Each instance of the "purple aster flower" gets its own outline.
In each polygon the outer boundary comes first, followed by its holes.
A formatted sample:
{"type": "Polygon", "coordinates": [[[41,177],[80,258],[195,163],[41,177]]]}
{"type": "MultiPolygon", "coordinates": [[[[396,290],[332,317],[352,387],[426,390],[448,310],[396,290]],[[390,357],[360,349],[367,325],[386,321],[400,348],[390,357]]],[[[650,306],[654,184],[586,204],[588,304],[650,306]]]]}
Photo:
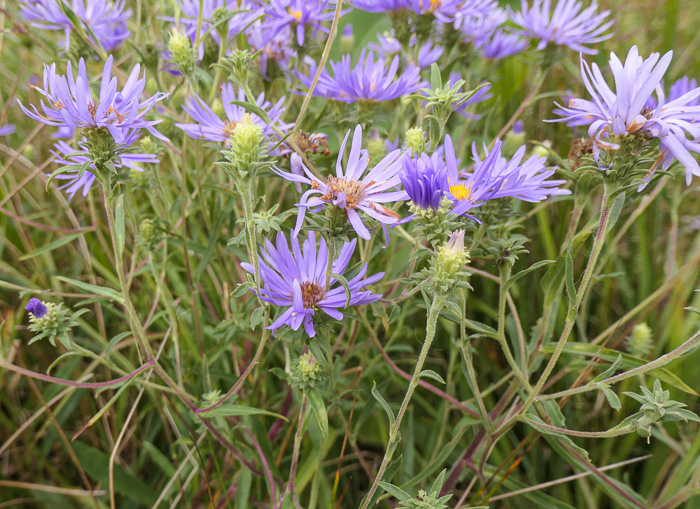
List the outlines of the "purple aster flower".
{"type": "Polygon", "coordinates": [[[480,53],[486,58],[494,60],[503,58],[523,52],[529,47],[529,42],[516,34],[508,33],[502,30],[497,30],[490,38],[480,41],[476,46],[480,53]]]}
{"type": "Polygon", "coordinates": [[[322,26],[321,22],[332,20],[335,12],[327,10],[329,6],[329,0],[270,0],[270,4],[264,10],[268,18],[265,25],[271,39],[285,28],[296,27],[296,38],[299,46],[303,46],[305,41],[305,32],[307,27],[313,27],[312,38],[320,30],[328,34],[328,29],[322,26]]]}
{"type": "MultiPolygon", "coordinates": [[[[504,9],[500,9],[496,0],[465,0],[454,9],[451,17],[454,28],[460,31],[465,23],[472,23],[477,19],[489,19],[498,14],[504,9]]],[[[507,17],[500,24],[506,21],[507,17]]]]}
{"type": "MultiPolygon", "coordinates": [[[[70,7],[77,17],[84,23],[89,26],[98,38],[99,43],[106,51],[112,51],[121,45],[131,34],[127,29],[127,22],[133,12],[129,9],[124,10],[125,0],[108,1],[104,0],[71,0],[70,7]]],[[[68,48],[70,44],[70,32],[76,28],[64,13],[58,0],[19,0],[22,7],[21,16],[35,27],[46,30],[64,30],[65,34],[64,48],[68,48]]]]}
{"type": "MultiPolygon", "coordinates": [[[[590,66],[581,58],[581,72],[584,83],[593,101],[572,98],[567,108],[557,104],[558,108],[555,112],[564,117],[553,121],[566,122],[570,125],[588,125],[588,135],[596,141],[593,145],[594,156],[597,161],[600,149],[617,150],[619,146],[614,137],[637,135],[659,139],[662,168],[667,169],[674,160],[678,160],[686,169],[686,179],[689,183],[692,175],[700,175],[700,167],[690,152],[700,152],[700,145],[695,140],[700,139],[700,107],[698,103],[700,88],[695,88],[672,100],[667,101],[660,84],[672,58],[672,51],[661,57],[657,52],[644,59],[640,56],[635,45],[630,49],[624,65],[613,52],[610,57],[610,68],[615,81],[616,93],[607,84],[598,66],[594,63],[590,66]],[[650,107],[648,104],[654,90],[657,94],[657,104],[650,107]]],[[[675,93],[682,92],[679,85],[675,93]]]]}
{"type": "Polygon", "coordinates": [[[436,152],[431,155],[423,153],[419,156],[405,153],[402,159],[402,169],[399,173],[400,180],[412,203],[422,209],[428,209],[437,210],[444,195],[449,189],[447,170],[443,157],[436,152]]]}
{"type": "MultiPolygon", "coordinates": [[[[313,337],[317,334],[313,323],[315,314],[319,310],[337,321],[344,317],[340,309],[345,308],[347,303],[346,289],[336,280],[331,277],[327,283],[328,250],[325,240],[321,238],[318,250],[315,232],[310,232],[301,246],[298,238],[292,236],[290,249],[284,234],[279,232],[274,247],[270,241],[266,241],[266,250],[261,250],[260,273],[264,288],[254,292],[264,301],[287,308],[268,328],[274,331],[286,325],[296,331],[303,325],[308,337],[313,337]]],[[[365,288],[381,279],[385,273],[379,273],[366,278],[367,264],[365,263],[357,275],[348,281],[348,289],[350,293],[349,306],[362,305],[377,301],[382,295],[373,293],[365,288]]],[[[331,271],[336,274],[344,275],[355,249],[357,239],[343,244],[337,258],[332,262],[331,271]]],[[[253,266],[247,263],[241,263],[242,267],[250,273],[254,272],[253,266]]]]}
{"type": "Polygon", "coordinates": [[[362,127],[358,125],[354,132],[351,148],[345,168],[343,168],[343,156],[350,131],[346,135],[340,149],[336,165],[336,176],[331,175],[324,181],[320,180],[302,165],[306,177],[284,172],[278,169],[272,168],[282,177],[293,182],[298,182],[312,186],[301,196],[296,226],[293,235],[297,236],[303,224],[307,209],[317,213],[325,206],[335,206],[344,210],[352,227],[362,239],[370,239],[370,233],[360,217],[358,210],[383,224],[391,225],[399,221],[400,215],[382,204],[404,200],[408,197],[404,191],[390,191],[398,186],[400,180],[397,174],[401,167],[400,150],[395,150],[386,156],[363,176],[368,167],[369,158],[366,150],[361,149],[362,141],[362,127]]]}
{"type": "Polygon", "coordinates": [[[146,121],[143,117],[160,101],[168,95],[160,92],[143,101],[141,99],[146,83],[145,75],[139,79],[140,65],[135,66],[121,91],[117,91],[117,77],[111,77],[112,59],[111,54],[105,64],[100,85],[99,96],[94,100],[90,87],[84,59],[80,59],[77,78],[73,75],[72,64],[68,62],[66,76],[56,73],[56,63],[44,66],[43,88],[33,87],[48,100],[48,104],[41,101],[42,115],[33,104],[31,112],[18,100],[19,105],[28,116],[42,123],[58,127],[89,128],[107,128],[117,143],[124,143],[125,136],[130,129],[146,129],[158,139],[168,140],[154,128],[161,120],[146,121]]]}
{"type": "Polygon", "coordinates": [[[368,12],[373,12],[377,13],[382,12],[396,12],[407,8],[411,2],[411,0],[351,0],[350,2],[353,7],[368,12]]]}
{"type": "MultiPolygon", "coordinates": [[[[472,119],[477,119],[481,118],[481,115],[468,112],[467,110],[470,106],[490,99],[492,95],[490,92],[491,88],[491,84],[487,83],[464,103],[458,106],[454,111],[464,117],[472,119]]],[[[451,72],[449,79],[449,86],[451,87],[461,79],[459,72],[451,72]]]]}
{"type": "Polygon", "coordinates": [[[472,173],[460,173],[451,138],[447,134],[444,145],[444,158],[435,154],[430,157],[423,153],[420,157],[403,157],[404,169],[400,177],[407,192],[416,205],[425,209],[429,208],[437,209],[443,196],[453,202],[452,213],[471,217],[468,212],[489,200],[509,197],[531,202],[539,202],[550,196],[570,194],[570,190],[558,188],[567,182],[562,180],[546,180],[556,172],[556,167],[549,169],[545,166],[546,158],[534,155],[524,162],[525,146],[520,147],[511,160],[501,156],[501,143],[499,139],[491,151],[485,150],[484,159],[479,157],[476,145],[473,145],[474,168],[472,173]]]}
{"type": "MultiPolygon", "coordinates": [[[[324,68],[321,73],[316,87],[313,92],[313,96],[327,98],[350,103],[358,101],[387,101],[395,99],[403,95],[413,93],[425,85],[420,79],[420,69],[414,66],[409,66],[397,77],[399,62],[398,55],[394,57],[388,69],[384,58],[377,58],[375,63],[375,56],[373,52],[363,49],[356,66],[352,69],[350,55],[344,55],[340,61],[330,63],[333,72],[333,76],[324,68]]],[[[317,67],[315,63],[309,68],[309,76],[298,74],[300,80],[305,87],[309,87],[317,71],[317,67]]]]}
{"type": "MultiPolygon", "coordinates": [[[[392,32],[382,34],[377,34],[378,43],[369,43],[367,47],[372,50],[386,57],[397,55],[403,56],[409,65],[415,65],[412,54],[404,52],[402,45],[394,36],[392,32]]],[[[432,41],[428,41],[421,46],[418,55],[418,68],[423,69],[429,67],[441,57],[444,51],[443,47],[432,42],[432,41]]],[[[410,37],[409,46],[414,47],[418,39],[415,34],[410,37]]]]}
{"type": "Polygon", "coordinates": [[[249,112],[243,107],[232,103],[238,101],[246,102],[245,92],[240,88],[236,94],[232,83],[222,84],[222,101],[226,119],[222,121],[203,99],[196,95],[187,98],[182,108],[195,120],[195,123],[177,123],[176,126],[186,132],[190,137],[215,142],[228,142],[236,125],[247,114],[251,121],[261,127],[264,135],[269,139],[277,138],[272,126],[276,125],[279,130],[285,132],[294,125],[281,122],[281,117],[285,109],[283,105],[285,98],[281,98],[275,105],[265,100],[264,92],[260,94],[256,100],[256,105],[267,113],[271,122],[267,123],[257,115],[249,112]]]}
{"type": "Polygon", "coordinates": [[[459,29],[463,37],[463,41],[471,42],[484,41],[489,38],[500,27],[508,20],[508,12],[496,6],[491,10],[483,15],[464,17],[461,21],[459,29]]]}
{"type": "MultiPolygon", "coordinates": [[[[251,0],[183,0],[178,3],[181,10],[180,18],[168,17],[160,18],[178,24],[180,28],[190,39],[194,45],[199,30],[200,39],[207,32],[213,38],[217,45],[221,45],[221,39],[218,28],[213,23],[214,14],[217,9],[224,9],[236,13],[228,21],[228,30],[227,45],[251,23],[263,14],[257,5],[251,0]],[[199,27],[200,1],[202,1],[202,19],[201,30],[199,27]]],[[[202,41],[197,49],[199,59],[204,56],[204,42],[202,41]]]]}
{"type": "Polygon", "coordinates": [[[254,51],[261,51],[259,58],[259,64],[261,75],[267,80],[267,72],[270,61],[276,62],[281,69],[285,71],[289,69],[289,62],[292,56],[296,56],[296,51],[292,49],[290,44],[291,34],[291,30],[288,26],[284,28],[271,38],[265,32],[266,28],[260,21],[256,21],[246,32],[246,37],[248,43],[254,51]]]}
{"type": "MultiPolygon", "coordinates": [[[[691,79],[687,76],[684,76],[673,83],[666,98],[667,102],[673,101],[687,93],[699,87],[696,79],[691,79]]],[[[645,107],[649,109],[657,109],[657,100],[655,96],[650,96],[645,103],[645,107]]],[[[687,104],[689,106],[695,106],[700,104],[700,98],[691,99],[687,104]]],[[[665,90],[662,80],[661,89],[665,90]]]]}
{"type": "Polygon", "coordinates": [[[36,298],[31,298],[27,304],[25,308],[28,312],[32,314],[35,318],[39,319],[43,317],[47,314],[47,308],[42,301],[36,298]]]}
{"type": "MultiPolygon", "coordinates": [[[[58,189],[65,190],[70,202],[75,194],[81,190],[82,197],[86,197],[96,179],[92,171],[87,170],[81,174],[77,169],[56,175],[54,179],[67,182],[58,189]]],[[[84,141],[79,143],[77,150],[63,141],[57,141],[52,152],[60,165],[82,165],[90,160],[84,141]]],[[[143,169],[137,164],[152,163],[159,163],[158,157],[153,154],[126,152],[121,154],[114,162],[116,168],[125,167],[142,173],[143,169]]],[[[138,139],[138,131],[132,130],[126,137],[124,142],[125,148],[133,146],[138,139]]],[[[89,168],[96,170],[92,163],[89,168]]]]}
{"type": "Polygon", "coordinates": [[[8,124],[0,127],[0,136],[3,136],[8,135],[14,133],[16,129],[14,124],[8,124]]]}
{"type": "Polygon", "coordinates": [[[585,45],[596,44],[612,37],[613,33],[604,33],[614,24],[613,20],[604,21],[611,11],[598,12],[598,3],[594,0],[590,6],[582,10],[582,2],[577,0],[559,0],[551,13],[551,0],[534,0],[531,8],[526,0],[521,0],[521,11],[516,13],[510,11],[511,19],[523,29],[516,32],[540,40],[536,49],[542,50],[550,43],[566,46],[576,51],[587,54],[597,54],[598,50],[589,48],[585,45]]]}

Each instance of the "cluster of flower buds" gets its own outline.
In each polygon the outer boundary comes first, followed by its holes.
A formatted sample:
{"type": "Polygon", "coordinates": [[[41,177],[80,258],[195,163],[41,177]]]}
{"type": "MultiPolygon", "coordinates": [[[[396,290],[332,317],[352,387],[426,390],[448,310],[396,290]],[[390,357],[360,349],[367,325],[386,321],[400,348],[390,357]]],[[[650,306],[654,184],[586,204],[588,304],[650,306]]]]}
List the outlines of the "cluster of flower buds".
{"type": "Polygon", "coordinates": [[[306,392],[314,388],[317,384],[321,382],[325,376],[321,369],[321,367],[315,357],[310,353],[303,353],[292,366],[290,377],[290,383],[296,388],[302,391],[306,392]]]}
{"type": "Polygon", "coordinates": [[[447,509],[447,502],[452,498],[451,494],[440,496],[444,482],[446,471],[443,471],[428,490],[420,489],[414,497],[402,489],[386,482],[380,482],[380,485],[389,493],[399,501],[398,507],[405,509],[447,509]]]}
{"type": "Polygon", "coordinates": [[[649,354],[652,348],[653,336],[651,328],[645,323],[639,323],[633,329],[631,335],[627,338],[626,343],[627,349],[632,356],[643,359],[649,354]]]}
{"type": "Polygon", "coordinates": [[[31,298],[25,308],[30,314],[30,321],[29,330],[36,335],[28,342],[31,344],[44,338],[48,338],[49,342],[56,347],[55,341],[57,338],[66,349],[71,350],[72,346],[69,334],[72,328],[78,324],[76,320],[82,314],[88,311],[87,309],[81,310],[69,316],[70,310],[64,308],[62,304],[47,303],[35,298],[31,298]]]}
{"type": "Polygon", "coordinates": [[[232,175],[243,177],[251,176],[260,168],[266,165],[268,161],[268,155],[269,141],[265,139],[262,128],[257,123],[253,122],[249,114],[245,114],[241,120],[237,123],[233,129],[229,144],[229,148],[222,152],[229,164],[225,167],[232,171],[232,175]]]}
{"type": "Polygon", "coordinates": [[[460,230],[455,232],[450,236],[449,240],[436,250],[435,256],[431,262],[432,266],[432,286],[437,293],[446,294],[455,287],[467,285],[467,279],[469,275],[464,266],[470,261],[470,256],[469,251],[465,249],[464,240],[465,230],[460,230]]]}
{"type": "Polygon", "coordinates": [[[175,28],[173,28],[168,42],[168,50],[170,54],[170,60],[176,65],[178,69],[184,76],[189,77],[193,75],[196,65],[196,57],[190,39],[175,28]]]}

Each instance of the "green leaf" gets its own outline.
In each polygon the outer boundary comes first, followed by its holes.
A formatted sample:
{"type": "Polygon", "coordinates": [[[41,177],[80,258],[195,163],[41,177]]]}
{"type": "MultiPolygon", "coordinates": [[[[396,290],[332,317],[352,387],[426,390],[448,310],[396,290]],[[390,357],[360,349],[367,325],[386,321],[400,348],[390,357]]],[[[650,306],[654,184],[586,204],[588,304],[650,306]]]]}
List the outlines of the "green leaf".
{"type": "Polygon", "coordinates": [[[539,417],[533,414],[526,414],[520,418],[520,419],[541,433],[545,435],[555,436],[560,440],[573,448],[588,461],[589,457],[588,452],[574,443],[567,435],[561,432],[551,429],[550,425],[548,425],[539,417]]]}
{"type": "Polygon", "coordinates": [[[242,296],[243,295],[248,292],[251,286],[250,282],[246,282],[237,286],[237,288],[231,293],[231,297],[237,298],[242,296]]]}
{"type": "Polygon", "coordinates": [[[619,398],[616,394],[610,387],[608,384],[599,383],[598,386],[605,396],[608,402],[612,408],[619,411],[621,408],[621,403],[619,398]]]}
{"type": "Polygon", "coordinates": [[[553,260],[544,260],[538,262],[523,270],[511,276],[506,285],[506,288],[509,288],[514,282],[528,274],[542,267],[556,262],[553,260]]]}
{"type": "Polygon", "coordinates": [[[54,367],[66,358],[77,355],[81,355],[79,352],[71,351],[61,355],[50,364],[46,371],[46,374],[49,375],[54,367]]]}
{"type": "Polygon", "coordinates": [[[251,330],[255,330],[256,326],[262,323],[264,319],[264,309],[263,307],[259,307],[254,310],[251,316],[251,330]]]}
{"type": "Polygon", "coordinates": [[[63,236],[52,242],[43,246],[40,248],[24,256],[19,259],[20,261],[24,261],[45,253],[46,253],[63,246],[71,242],[85,233],[86,232],[80,232],[63,236]]]}
{"type": "Polygon", "coordinates": [[[121,294],[112,289],[86,283],[73,279],[62,276],[56,276],[55,279],[59,280],[88,292],[93,293],[120,303],[124,302],[121,294]]]}
{"type": "Polygon", "coordinates": [[[389,483],[383,481],[379,481],[378,484],[383,489],[397,499],[402,502],[408,500],[412,498],[410,494],[399,488],[389,483]]]}
{"type": "Polygon", "coordinates": [[[379,392],[376,387],[376,382],[373,382],[373,386],[371,392],[374,397],[384,409],[389,419],[390,425],[393,428],[395,422],[395,418],[394,414],[389,405],[383,397],[379,392]]]}
{"type": "Polygon", "coordinates": [[[622,356],[618,355],[617,359],[603,372],[596,376],[591,382],[599,382],[607,379],[614,375],[619,368],[622,363],[622,356]]]}
{"type": "Polygon", "coordinates": [[[346,308],[350,305],[351,295],[351,291],[349,287],[349,283],[345,277],[339,274],[331,273],[331,277],[335,279],[344,287],[346,294],[346,302],[344,308],[346,308]]]}
{"type": "MultiPolygon", "coordinates": [[[[570,354],[601,358],[609,362],[614,363],[619,355],[622,359],[622,367],[625,371],[642,366],[647,365],[647,361],[619,351],[602,347],[587,343],[578,343],[574,342],[566,344],[563,351],[570,354]]],[[[682,391],[693,395],[698,396],[698,393],[684,382],[676,375],[666,368],[657,368],[648,372],[647,374],[654,376],[666,383],[673,386],[682,391]]],[[[553,352],[555,345],[549,344],[540,349],[542,353],[549,354],[553,352]]]]}
{"type": "Polygon", "coordinates": [[[114,207],[115,233],[118,251],[120,255],[124,252],[125,244],[125,225],[124,202],[124,195],[122,194],[117,197],[114,207]]]}
{"type": "Polygon", "coordinates": [[[329,435],[329,429],[327,413],[324,401],[320,395],[314,388],[305,393],[314,413],[318,424],[324,438],[327,439],[329,435]]]}
{"type": "Polygon", "coordinates": [[[431,86],[432,90],[442,89],[442,80],[440,70],[437,64],[433,63],[431,66],[431,86]]]}
{"type": "Polygon", "coordinates": [[[426,377],[424,378],[429,378],[435,380],[444,385],[446,384],[446,383],[441,376],[434,371],[430,370],[424,370],[419,374],[419,378],[426,377]]]}
{"type": "Polygon", "coordinates": [[[122,340],[127,337],[133,333],[130,331],[126,331],[114,336],[109,342],[105,353],[105,357],[107,360],[110,356],[112,349],[122,340]]]}
{"type": "MultiPolygon", "coordinates": [[[[152,489],[138,478],[127,473],[122,467],[114,463],[114,488],[116,492],[130,499],[132,503],[125,502],[124,506],[133,506],[133,501],[152,508],[158,497],[152,489]]],[[[76,440],[71,444],[84,471],[94,480],[104,485],[109,485],[109,455],[80,441],[76,440]]]]}
{"type": "Polygon", "coordinates": [[[573,236],[569,236],[569,243],[567,247],[565,260],[565,281],[569,308],[568,313],[574,312],[577,298],[577,294],[574,281],[573,254],[573,236]]]}
{"type": "Polygon", "coordinates": [[[288,419],[282,415],[266,410],[240,405],[222,405],[209,411],[198,414],[206,418],[215,417],[226,417],[252,415],[267,415],[288,421],[288,419]]]}
{"type": "Polygon", "coordinates": [[[269,116],[263,109],[256,105],[243,101],[233,100],[230,104],[236,105],[241,107],[250,112],[255,113],[259,117],[265,121],[270,122],[269,116]]]}

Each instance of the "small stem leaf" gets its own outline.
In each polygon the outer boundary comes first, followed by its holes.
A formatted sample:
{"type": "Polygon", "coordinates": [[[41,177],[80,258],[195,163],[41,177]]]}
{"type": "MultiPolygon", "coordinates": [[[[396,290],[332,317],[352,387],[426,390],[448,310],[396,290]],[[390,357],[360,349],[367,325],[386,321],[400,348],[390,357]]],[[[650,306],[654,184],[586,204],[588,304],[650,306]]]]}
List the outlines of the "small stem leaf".
{"type": "Polygon", "coordinates": [[[327,413],[324,401],[320,395],[314,388],[305,393],[311,406],[324,439],[327,439],[329,435],[329,429],[327,413]]]}
{"type": "Polygon", "coordinates": [[[371,392],[374,397],[384,409],[387,414],[390,423],[390,427],[394,428],[393,427],[395,423],[395,418],[394,414],[389,405],[383,397],[379,392],[376,387],[376,382],[374,382],[371,392]]]}
{"type": "Polygon", "coordinates": [[[346,308],[350,305],[351,295],[351,291],[349,287],[349,283],[345,277],[339,274],[331,273],[330,276],[335,279],[344,287],[346,294],[346,302],[344,308],[346,308]]]}
{"type": "Polygon", "coordinates": [[[124,195],[120,194],[115,200],[114,209],[115,231],[117,246],[120,256],[123,254],[125,246],[125,225],[124,202],[124,195]]]}
{"type": "Polygon", "coordinates": [[[435,380],[444,385],[447,383],[444,380],[439,374],[434,371],[430,370],[424,370],[419,374],[418,378],[424,378],[422,377],[429,378],[435,380]]]}
{"type": "Polygon", "coordinates": [[[621,410],[621,403],[619,398],[616,394],[610,387],[608,384],[599,383],[597,385],[603,393],[611,407],[617,411],[621,410]]]}
{"type": "Polygon", "coordinates": [[[56,276],[55,279],[59,280],[88,292],[96,294],[110,299],[123,304],[123,295],[112,289],[90,284],[62,276],[56,276]]]}

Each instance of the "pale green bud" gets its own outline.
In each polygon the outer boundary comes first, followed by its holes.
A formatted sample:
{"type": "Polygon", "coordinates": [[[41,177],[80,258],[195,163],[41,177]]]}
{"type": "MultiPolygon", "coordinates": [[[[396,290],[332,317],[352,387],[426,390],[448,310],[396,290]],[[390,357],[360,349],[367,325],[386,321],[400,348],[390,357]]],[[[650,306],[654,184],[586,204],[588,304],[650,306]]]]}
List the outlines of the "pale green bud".
{"type": "Polygon", "coordinates": [[[255,150],[263,139],[263,132],[261,127],[252,121],[249,114],[246,114],[236,125],[233,130],[232,137],[232,146],[239,154],[249,154],[255,150]]]}
{"type": "Polygon", "coordinates": [[[469,252],[465,250],[464,243],[465,230],[460,230],[453,233],[448,241],[442,247],[438,249],[436,256],[436,271],[448,277],[453,277],[457,275],[470,260],[469,252]]]}
{"type": "Polygon", "coordinates": [[[373,166],[380,162],[382,158],[386,155],[386,144],[384,140],[380,138],[374,138],[370,139],[367,145],[368,155],[369,155],[370,165],[373,166]]]}
{"type": "Polygon", "coordinates": [[[172,60],[177,66],[180,71],[183,75],[188,76],[193,73],[196,63],[196,57],[189,38],[178,31],[174,27],[170,34],[168,45],[168,50],[172,60]]]}
{"type": "Polygon", "coordinates": [[[299,357],[293,366],[290,380],[293,386],[303,391],[307,391],[313,388],[316,384],[322,380],[324,376],[318,363],[314,356],[310,353],[305,353],[299,357]]]}
{"type": "Polygon", "coordinates": [[[627,339],[627,348],[631,355],[640,358],[646,358],[652,347],[653,337],[651,328],[645,323],[640,323],[634,327],[631,334],[627,339]]]}
{"type": "Polygon", "coordinates": [[[206,406],[210,406],[218,402],[222,396],[222,392],[219,390],[213,390],[202,395],[202,401],[206,406]]]}
{"type": "Polygon", "coordinates": [[[421,128],[415,127],[406,131],[405,138],[405,143],[407,148],[416,154],[420,154],[425,151],[426,145],[426,139],[424,131],[421,128]]]}

